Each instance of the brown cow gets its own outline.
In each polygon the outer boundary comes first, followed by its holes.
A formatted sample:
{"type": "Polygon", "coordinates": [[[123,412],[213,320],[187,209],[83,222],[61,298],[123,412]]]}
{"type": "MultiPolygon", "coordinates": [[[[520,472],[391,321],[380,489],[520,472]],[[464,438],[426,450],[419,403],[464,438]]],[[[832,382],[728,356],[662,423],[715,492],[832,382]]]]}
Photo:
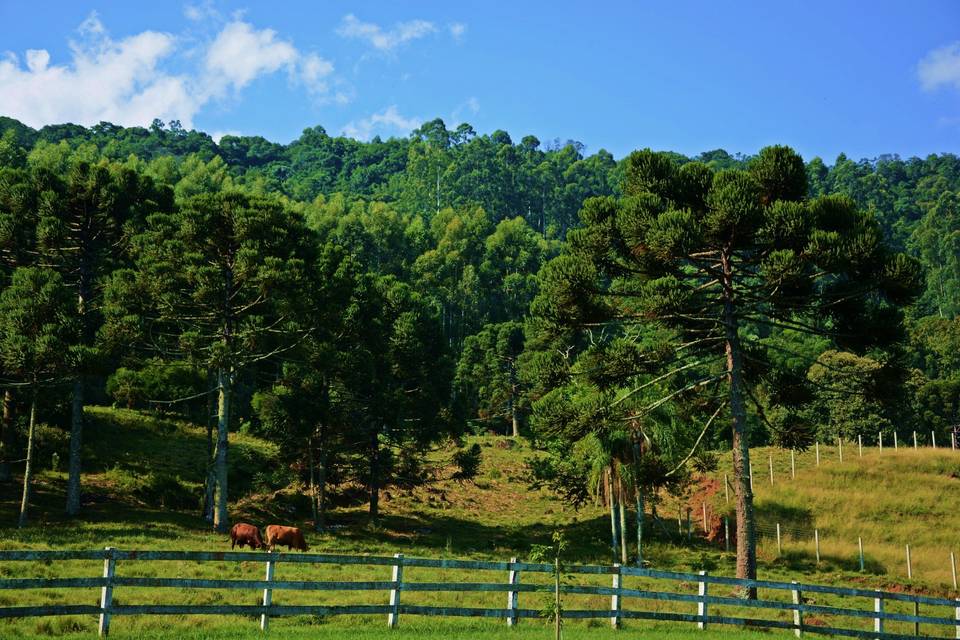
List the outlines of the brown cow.
{"type": "Polygon", "coordinates": [[[268,546],[264,543],[259,530],[256,526],[244,523],[237,523],[232,528],[230,532],[231,542],[231,550],[236,546],[242,547],[246,545],[250,546],[253,550],[264,549],[268,546]]]}
{"type": "Polygon", "coordinates": [[[277,545],[283,546],[287,546],[288,550],[297,549],[304,552],[308,550],[303,534],[299,528],[279,525],[270,525],[266,527],[266,542],[272,552],[277,545]]]}

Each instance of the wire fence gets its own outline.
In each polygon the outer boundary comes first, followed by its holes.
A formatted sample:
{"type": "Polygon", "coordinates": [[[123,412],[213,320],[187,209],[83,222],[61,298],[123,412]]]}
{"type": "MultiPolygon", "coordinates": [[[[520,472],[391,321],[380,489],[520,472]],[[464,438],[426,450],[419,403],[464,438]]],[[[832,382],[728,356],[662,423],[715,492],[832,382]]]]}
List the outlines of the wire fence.
{"type": "MultiPolygon", "coordinates": [[[[876,574],[899,576],[908,580],[920,579],[947,584],[960,593],[957,576],[957,551],[947,546],[936,548],[912,544],[909,537],[900,545],[891,539],[896,537],[888,531],[877,532],[875,528],[857,532],[855,526],[818,526],[814,513],[759,513],[755,520],[759,555],[767,559],[786,558],[798,561],[808,558],[817,565],[876,574]]],[[[951,432],[945,442],[934,433],[911,432],[905,443],[900,436],[878,433],[869,437],[861,435],[855,441],[839,440],[829,443],[817,442],[804,454],[789,449],[752,457],[750,472],[751,487],[776,493],[779,488],[790,487],[793,481],[820,468],[837,464],[850,465],[875,461],[877,456],[920,450],[936,450],[948,453],[958,451],[960,432],[951,432]]],[[[665,530],[675,533],[681,541],[701,537],[730,551],[735,547],[735,524],[731,512],[735,499],[735,491],[728,474],[724,474],[719,495],[698,502],[682,501],[674,525],[668,525],[665,530]]],[[[894,519],[892,524],[904,524],[894,519]]]]}

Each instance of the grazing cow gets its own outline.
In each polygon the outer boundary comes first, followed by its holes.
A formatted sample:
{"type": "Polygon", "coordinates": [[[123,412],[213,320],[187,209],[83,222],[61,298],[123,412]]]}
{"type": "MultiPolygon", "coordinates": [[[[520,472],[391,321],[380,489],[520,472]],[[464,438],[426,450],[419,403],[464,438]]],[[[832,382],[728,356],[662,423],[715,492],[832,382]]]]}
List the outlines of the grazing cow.
{"type": "Polygon", "coordinates": [[[304,552],[308,550],[302,531],[298,528],[279,525],[270,525],[266,527],[266,542],[272,552],[277,545],[283,546],[287,546],[288,550],[297,549],[304,552]]]}
{"type": "Polygon", "coordinates": [[[268,546],[263,542],[259,529],[256,526],[244,523],[237,523],[232,528],[230,532],[231,542],[231,550],[236,546],[243,547],[246,545],[250,546],[252,550],[264,549],[268,546]]]}

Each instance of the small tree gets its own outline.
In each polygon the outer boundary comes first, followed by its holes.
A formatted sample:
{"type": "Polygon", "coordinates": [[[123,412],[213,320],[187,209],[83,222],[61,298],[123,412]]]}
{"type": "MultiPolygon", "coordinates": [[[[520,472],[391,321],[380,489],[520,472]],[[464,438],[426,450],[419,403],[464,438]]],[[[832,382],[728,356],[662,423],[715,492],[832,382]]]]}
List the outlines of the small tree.
{"type": "Polygon", "coordinates": [[[0,356],[7,372],[16,376],[18,383],[27,389],[30,404],[28,428],[26,462],[23,480],[23,491],[18,526],[22,527],[26,525],[34,471],[33,464],[38,388],[58,382],[69,372],[70,356],[77,341],[75,297],[56,272],[34,267],[22,267],[14,271],[10,286],[0,294],[0,356]]]}
{"type": "Polygon", "coordinates": [[[545,611],[549,618],[553,619],[555,626],[555,640],[562,640],[562,607],[561,588],[564,566],[562,559],[568,545],[566,538],[561,531],[555,531],[551,537],[551,545],[534,545],[531,550],[530,558],[532,562],[549,563],[553,565],[552,574],[554,581],[554,598],[545,611]]]}

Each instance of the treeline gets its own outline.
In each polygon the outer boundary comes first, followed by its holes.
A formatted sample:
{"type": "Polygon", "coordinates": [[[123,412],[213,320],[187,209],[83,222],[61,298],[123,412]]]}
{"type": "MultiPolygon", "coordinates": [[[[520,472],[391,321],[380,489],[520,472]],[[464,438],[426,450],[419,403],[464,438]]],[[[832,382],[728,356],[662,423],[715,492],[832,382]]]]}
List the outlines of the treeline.
{"type": "MultiPolygon", "coordinates": [[[[578,503],[593,495],[627,500],[634,444],[645,453],[648,483],[679,481],[684,460],[710,465],[708,450],[731,445],[730,428],[703,429],[704,423],[730,425],[730,413],[713,399],[683,392],[658,405],[645,439],[584,440],[550,428],[581,421],[578,434],[590,432],[596,408],[656,371],[635,372],[621,341],[623,328],[602,328],[606,303],[575,287],[591,268],[603,288],[623,277],[624,264],[602,275],[645,226],[609,234],[643,198],[656,197],[673,209],[710,211],[707,183],[754,171],[760,159],[712,151],[694,158],[662,153],[649,165],[666,174],[656,183],[638,163],[643,154],[617,161],[604,150],[588,156],[577,142],[542,144],[530,135],[516,143],[503,131],[478,136],[468,124],[451,131],[436,119],[404,138],[363,142],[330,136],[318,126],[286,146],[260,138],[226,136],[217,143],[205,134],[158,122],[148,128],[49,126],[38,131],[0,118],[0,249],[3,289],[0,299],[0,347],[5,391],[0,460],[27,460],[36,421],[50,422],[70,432],[67,512],[79,512],[84,402],[185,413],[207,424],[211,451],[204,514],[220,528],[228,521],[228,432],[246,428],[279,444],[284,461],[310,492],[318,526],[322,526],[328,486],[363,486],[373,517],[384,487],[426,481],[425,454],[433,445],[472,430],[531,435],[546,453],[530,462],[530,481],[547,484],[578,503]],[[602,370],[611,363],[623,365],[599,381],[603,398],[567,384],[583,350],[602,370]],[[673,202],[677,195],[672,171],[701,180],[701,194],[673,202]],[[595,318],[569,313],[593,299],[595,318]],[[590,260],[570,262],[578,251],[590,260]]],[[[943,435],[960,420],[960,212],[960,161],[951,155],[905,160],[801,162],[789,200],[800,202],[835,193],[853,198],[837,211],[859,211],[880,223],[871,242],[918,257],[925,268],[893,315],[862,324],[890,329],[874,345],[836,339],[836,317],[823,313],[808,331],[797,307],[776,327],[764,313],[739,327],[747,366],[744,408],[750,443],[803,447],[812,437],[936,430],[943,435]]],[[[673,341],[677,328],[662,326],[629,339],[653,349],[673,341]]],[[[683,370],[687,386],[698,383],[699,363],[683,370]]],[[[756,273],[736,285],[746,291],[761,285],[756,273]]]]}

